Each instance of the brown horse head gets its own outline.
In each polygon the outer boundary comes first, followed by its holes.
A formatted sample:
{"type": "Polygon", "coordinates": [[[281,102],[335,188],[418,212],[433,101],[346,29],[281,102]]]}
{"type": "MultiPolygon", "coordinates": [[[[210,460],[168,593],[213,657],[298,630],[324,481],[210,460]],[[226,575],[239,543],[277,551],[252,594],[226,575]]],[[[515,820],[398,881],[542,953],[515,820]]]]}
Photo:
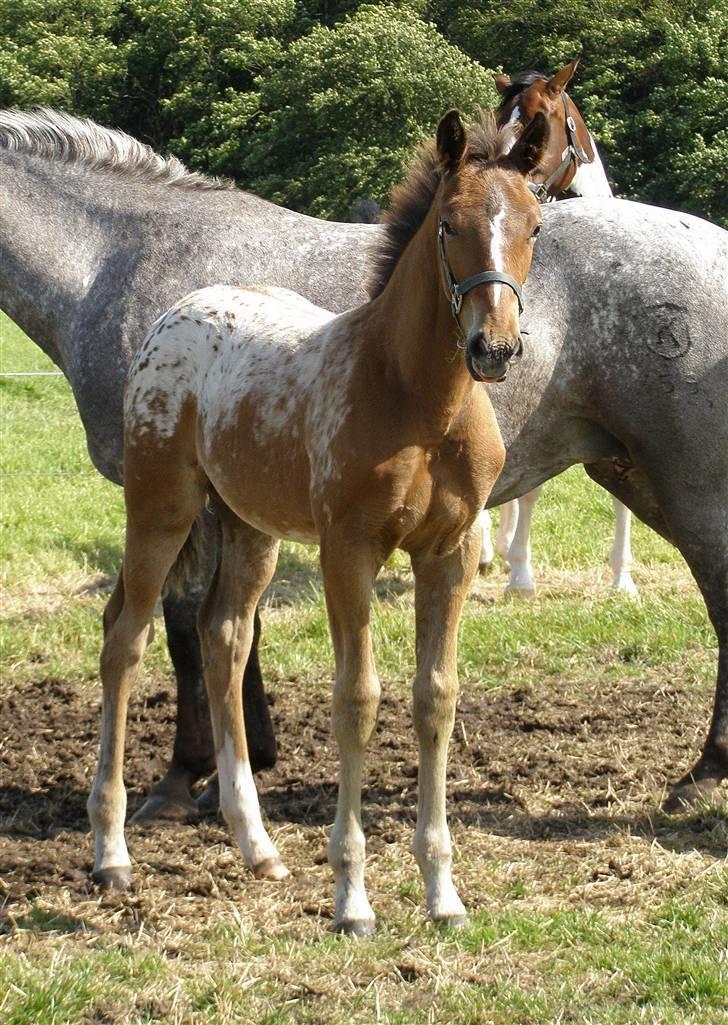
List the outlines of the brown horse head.
{"type": "Polygon", "coordinates": [[[521,286],[527,277],[541,220],[539,206],[528,186],[528,179],[539,166],[548,145],[549,127],[547,119],[538,112],[514,144],[510,132],[498,130],[492,117],[485,118],[467,133],[457,111],[451,111],[442,118],[436,136],[436,151],[441,173],[441,186],[435,198],[442,277],[456,319],[465,341],[467,370],[478,380],[502,380],[512,357],[520,353],[519,313],[522,306],[521,286]]]}
{"type": "Polygon", "coordinates": [[[579,63],[578,59],[568,64],[550,78],[538,72],[532,71],[521,72],[512,79],[505,75],[494,75],[495,85],[502,98],[497,113],[499,125],[514,123],[528,125],[538,112],[547,117],[551,130],[549,145],[537,174],[532,177],[535,183],[549,183],[541,199],[552,198],[565,191],[571,184],[579,164],[594,162],[595,154],[590,134],[574,102],[566,96],[565,90],[579,63]]]}

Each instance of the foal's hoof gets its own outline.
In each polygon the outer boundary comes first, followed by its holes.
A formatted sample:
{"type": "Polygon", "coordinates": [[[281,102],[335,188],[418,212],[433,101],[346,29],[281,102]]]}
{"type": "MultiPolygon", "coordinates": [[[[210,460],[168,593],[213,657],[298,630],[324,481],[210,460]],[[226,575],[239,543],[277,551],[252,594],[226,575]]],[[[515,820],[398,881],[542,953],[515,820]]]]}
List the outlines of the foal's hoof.
{"type": "Polygon", "coordinates": [[[694,810],[696,806],[707,805],[711,807],[720,808],[724,803],[724,796],[720,788],[718,779],[713,778],[708,778],[697,781],[693,780],[681,781],[673,786],[670,793],[662,806],[662,810],[670,815],[688,810],[694,810]]]}
{"type": "Polygon", "coordinates": [[[92,872],[92,876],[93,882],[103,890],[114,891],[124,891],[129,889],[132,884],[132,871],[130,866],[114,866],[92,872]]]}
{"type": "Polygon", "coordinates": [[[289,871],[280,859],[270,858],[252,867],[253,873],[256,879],[263,879],[273,881],[279,881],[289,876],[289,871]]]}
{"type": "Polygon", "coordinates": [[[151,794],[131,818],[128,824],[135,825],[154,821],[183,822],[195,821],[200,817],[196,802],[189,796],[177,795],[173,797],[161,794],[151,794]]]}
{"type": "Polygon", "coordinates": [[[374,919],[348,919],[334,924],[333,929],[336,934],[351,936],[357,938],[368,938],[374,935],[376,931],[376,924],[374,919]]]}

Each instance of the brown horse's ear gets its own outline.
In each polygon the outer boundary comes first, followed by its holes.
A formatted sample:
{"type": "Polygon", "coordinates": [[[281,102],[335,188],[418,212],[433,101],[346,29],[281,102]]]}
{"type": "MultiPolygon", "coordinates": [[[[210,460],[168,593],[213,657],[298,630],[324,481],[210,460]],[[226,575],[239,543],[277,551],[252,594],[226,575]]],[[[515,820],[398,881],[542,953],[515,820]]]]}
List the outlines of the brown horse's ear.
{"type": "Polygon", "coordinates": [[[579,57],[568,64],[553,76],[546,85],[545,90],[550,96],[557,96],[562,93],[573,76],[579,63],[579,57]]]}
{"type": "Polygon", "coordinates": [[[494,74],[493,79],[498,93],[503,97],[512,83],[510,78],[506,75],[500,74],[494,74]]]}
{"type": "Polygon", "coordinates": [[[508,155],[508,162],[514,165],[521,174],[528,176],[540,165],[545,155],[550,132],[548,118],[539,110],[521,134],[516,143],[508,155]]]}
{"type": "Polygon", "coordinates": [[[439,122],[436,138],[437,153],[443,172],[451,171],[457,168],[463,157],[466,145],[466,133],[458,110],[454,109],[446,113],[439,122]]]}

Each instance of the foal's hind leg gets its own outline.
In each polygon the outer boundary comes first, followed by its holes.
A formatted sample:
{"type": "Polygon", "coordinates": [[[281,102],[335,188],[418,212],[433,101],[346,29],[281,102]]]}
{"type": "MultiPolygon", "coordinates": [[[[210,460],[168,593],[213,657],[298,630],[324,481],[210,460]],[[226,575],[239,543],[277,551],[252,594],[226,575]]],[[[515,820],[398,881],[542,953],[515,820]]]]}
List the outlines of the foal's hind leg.
{"type": "Polygon", "coordinates": [[[104,618],[105,638],[101,656],[101,675],[103,690],[101,739],[97,770],[87,807],[96,842],[93,878],[102,886],[123,889],[131,882],[131,868],[124,835],[126,796],[123,780],[123,760],[127,705],[130,688],[137,673],[147,642],[152,615],[167,574],[188,533],[192,517],[172,528],[149,529],[129,522],[122,574],[107,606],[104,618]]]}
{"type": "Polygon", "coordinates": [[[200,611],[199,627],[215,744],[220,790],[220,805],[228,824],[235,835],[246,863],[258,878],[280,879],[289,874],[264,827],[248,754],[240,679],[249,656],[254,635],[254,619],[257,603],[272,577],[277,560],[278,542],[237,519],[231,512],[221,509],[223,528],[222,556],[207,597],[200,611]]]}

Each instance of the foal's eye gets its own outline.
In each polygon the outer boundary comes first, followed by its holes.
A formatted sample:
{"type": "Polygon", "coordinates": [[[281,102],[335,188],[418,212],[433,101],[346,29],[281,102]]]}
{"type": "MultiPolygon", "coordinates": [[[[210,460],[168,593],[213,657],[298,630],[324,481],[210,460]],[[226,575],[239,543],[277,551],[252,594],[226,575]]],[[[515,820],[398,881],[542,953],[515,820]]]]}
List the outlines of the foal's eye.
{"type": "Polygon", "coordinates": [[[541,230],[541,224],[537,224],[533,229],[530,237],[534,239],[538,236],[541,230]]]}
{"type": "Polygon", "coordinates": [[[442,222],[442,226],[445,234],[452,236],[456,235],[455,231],[452,227],[449,222],[443,219],[442,222]]]}

